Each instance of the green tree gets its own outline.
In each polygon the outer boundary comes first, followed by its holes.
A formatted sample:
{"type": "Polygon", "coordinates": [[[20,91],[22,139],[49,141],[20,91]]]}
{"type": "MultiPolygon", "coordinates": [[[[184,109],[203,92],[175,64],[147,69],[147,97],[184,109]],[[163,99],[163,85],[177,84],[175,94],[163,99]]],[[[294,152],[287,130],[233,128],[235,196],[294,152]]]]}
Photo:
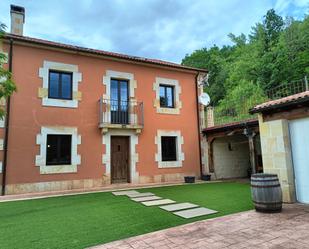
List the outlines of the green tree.
{"type": "Polygon", "coordinates": [[[215,45],[210,48],[205,48],[194,51],[191,55],[187,55],[182,61],[182,64],[190,66],[209,69],[210,74],[209,81],[209,85],[206,89],[212,100],[212,105],[216,106],[218,112],[228,115],[240,115],[243,111],[247,116],[247,110],[256,104],[266,99],[269,89],[273,90],[276,86],[283,86],[295,80],[303,79],[305,75],[309,75],[309,17],[305,16],[302,20],[297,21],[290,17],[285,20],[272,9],[266,13],[261,23],[254,24],[248,37],[243,34],[237,36],[233,34],[228,34],[233,44],[220,48],[215,45]]]}
{"type": "Polygon", "coordinates": [[[271,9],[267,11],[267,12],[264,19],[263,24],[265,32],[265,42],[266,48],[265,46],[266,51],[270,50],[272,46],[276,45],[276,42],[277,44],[281,32],[283,28],[284,24],[283,18],[281,16],[277,15],[274,9],[271,9]]]}
{"type": "MultiPolygon", "coordinates": [[[[12,75],[4,66],[4,65],[7,60],[7,56],[3,53],[0,52],[0,99],[6,99],[10,96],[11,96],[14,91],[16,91],[16,86],[12,79],[12,75]]],[[[0,43],[2,43],[2,41],[5,29],[6,28],[4,24],[0,23],[0,43]]],[[[5,113],[5,108],[4,106],[0,106],[0,116],[1,120],[4,117],[5,113]]]]}
{"type": "Polygon", "coordinates": [[[186,55],[186,57],[182,60],[182,64],[185,65],[194,67],[198,68],[209,69],[209,86],[206,87],[206,91],[212,96],[211,100],[212,104],[216,104],[226,95],[225,90],[224,83],[227,76],[225,65],[229,57],[232,52],[231,46],[225,46],[221,49],[215,45],[209,49],[204,48],[199,50],[194,51],[191,55],[186,55]]]}

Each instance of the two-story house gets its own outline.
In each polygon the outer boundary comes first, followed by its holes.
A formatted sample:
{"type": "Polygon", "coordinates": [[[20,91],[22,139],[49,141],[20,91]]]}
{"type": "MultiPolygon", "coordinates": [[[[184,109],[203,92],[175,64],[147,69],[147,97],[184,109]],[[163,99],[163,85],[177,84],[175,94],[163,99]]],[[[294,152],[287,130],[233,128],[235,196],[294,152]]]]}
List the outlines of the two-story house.
{"type": "Polygon", "coordinates": [[[1,171],[1,183],[6,194],[14,194],[45,191],[53,191],[94,188],[117,183],[147,183],[177,181],[182,180],[185,175],[200,176],[205,157],[199,134],[204,122],[203,108],[198,101],[198,97],[202,90],[202,82],[206,75],[207,71],[164,61],[131,56],[64,44],[23,36],[24,8],[11,5],[11,33],[5,35],[0,49],[7,54],[8,60],[5,65],[12,73],[18,89],[7,102],[7,113],[5,119],[1,124],[0,133],[2,140],[1,171]]]}

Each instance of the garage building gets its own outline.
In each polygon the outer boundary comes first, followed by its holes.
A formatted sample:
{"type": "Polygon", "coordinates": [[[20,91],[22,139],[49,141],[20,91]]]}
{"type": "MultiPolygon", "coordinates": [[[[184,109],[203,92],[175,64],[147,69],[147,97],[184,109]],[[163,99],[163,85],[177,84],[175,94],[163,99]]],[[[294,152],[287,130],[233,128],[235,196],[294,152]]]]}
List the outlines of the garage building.
{"type": "Polygon", "coordinates": [[[297,201],[303,203],[309,203],[309,90],[304,92],[296,94],[283,98],[267,102],[254,107],[250,113],[259,113],[259,123],[262,154],[264,173],[276,173],[279,177],[283,193],[283,202],[293,202],[297,201]]]}

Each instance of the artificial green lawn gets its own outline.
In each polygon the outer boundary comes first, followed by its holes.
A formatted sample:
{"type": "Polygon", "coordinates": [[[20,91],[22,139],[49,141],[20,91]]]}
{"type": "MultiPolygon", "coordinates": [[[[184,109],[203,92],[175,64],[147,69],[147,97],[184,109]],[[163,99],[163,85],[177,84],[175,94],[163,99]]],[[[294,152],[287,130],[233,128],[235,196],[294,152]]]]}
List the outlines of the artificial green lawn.
{"type": "Polygon", "coordinates": [[[66,248],[83,248],[154,231],[195,221],[229,214],[252,209],[249,184],[226,182],[224,183],[209,183],[141,189],[138,191],[143,192],[150,191],[161,197],[170,198],[178,202],[189,202],[220,211],[217,214],[190,219],[183,219],[157,207],[146,207],[139,203],[131,201],[126,196],[114,196],[109,192],[88,194],[32,200],[0,203],[0,249],[35,248],[66,248]]]}

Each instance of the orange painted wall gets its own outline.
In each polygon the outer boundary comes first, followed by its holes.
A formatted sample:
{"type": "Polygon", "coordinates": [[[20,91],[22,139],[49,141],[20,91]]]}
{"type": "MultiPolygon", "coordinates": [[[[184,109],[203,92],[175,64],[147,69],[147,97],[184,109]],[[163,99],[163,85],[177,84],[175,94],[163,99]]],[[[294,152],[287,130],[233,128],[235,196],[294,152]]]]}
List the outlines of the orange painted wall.
{"type": "Polygon", "coordinates": [[[199,150],[197,122],[195,83],[195,73],[190,73],[122,62],[119,62],[76,54],[72,54],[44,49],[15,45],[13,61],[13,76],[19,91],[12,96],[7,173],[7,184],[28,183],[80,179],[100,178],[106,172],[102,161],[102,155],[106,149],[102,142],[102,136],[98,124],[99,107],[98,102],[105,90],[102,80],[107,70],[111,70],[132,73],[137,81],[135,92],[136,100],[144,102],[144,128],[139,137],[139,143],[136,148],[139,155],[139,161],[137,165],[137,170],[140,176],[150,176],[160,174],[188,172],[195,172],[199,176],[199,150]],[[40,175],[39,167],[35,166],[35,156],[39,154],[39,145],[36,145],[36,137],[40,132],[41,126],[58,126],[56,125],[78,127],[78,132],[81,136],[81,143],[78,147],[78,152],[81,156],[81,165],[78,165],[78,173],[40,175]],[[42,80],[39,76],[39,68],[43,66],[44,60],[78,65],[79,70],[82,74],[82,80],[77,87],[82,93],[82,99],[79,103],[77,108],[67,108],[42,106],[42,99],[38,98],[38,90],[42,85],[42,80]],[[182,150],[186,156],[182,168],[159,169],[155,160],[155,154],[157,150],[157,146],[154,142],[157,129],[180,130],[184,140],[182,150]],[[180,115],[157,114],[153,104],[155,97],[153,86],[156,77],[177,79],[182,89],[180,97],[182,104],[180,115]]]}

